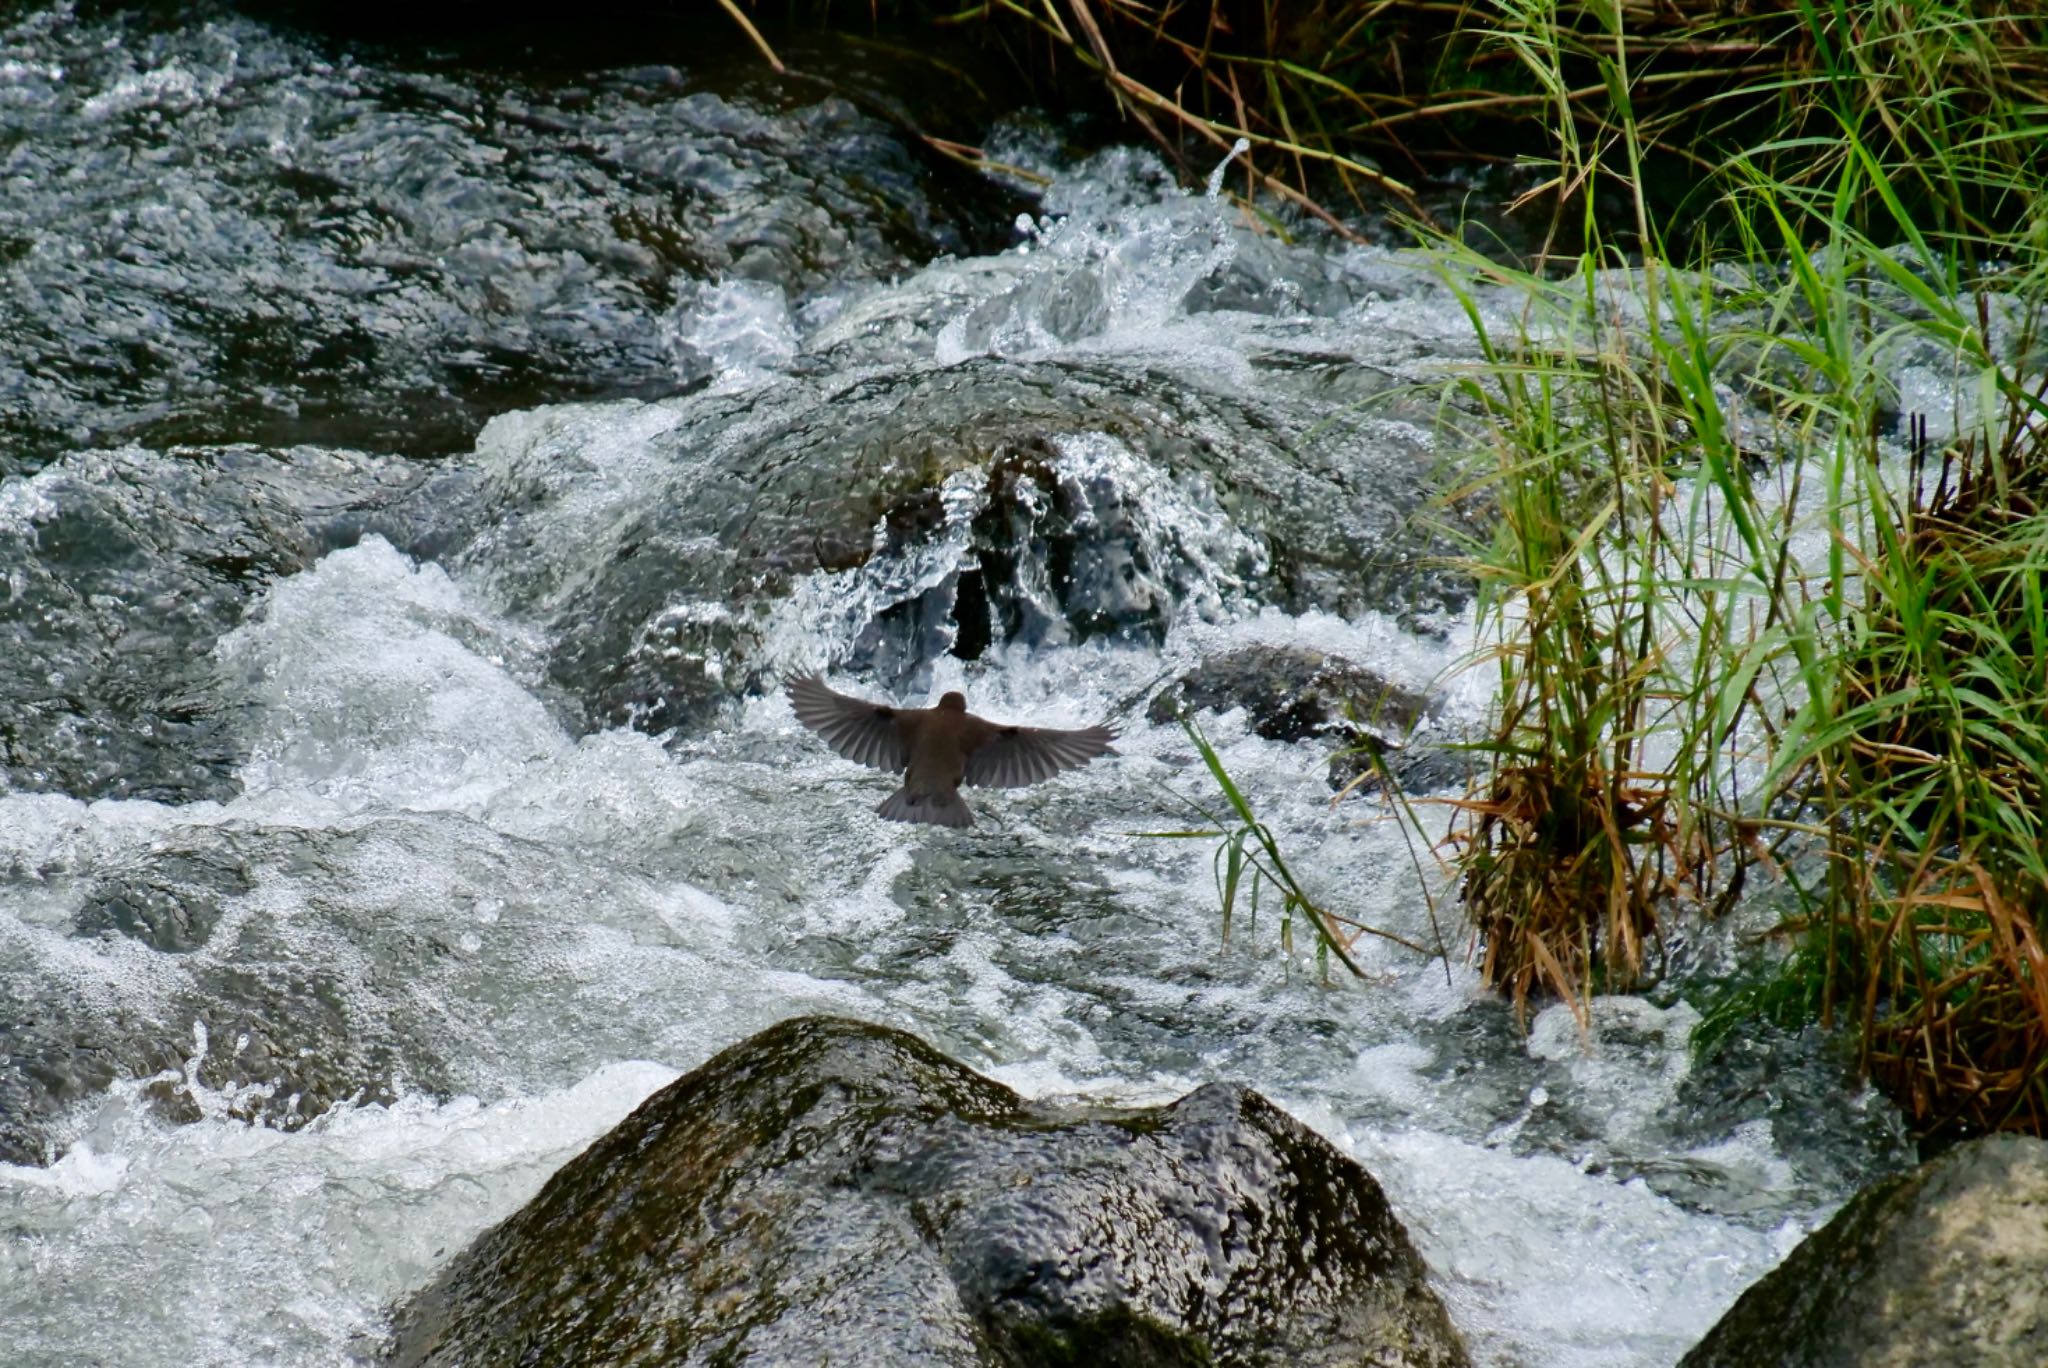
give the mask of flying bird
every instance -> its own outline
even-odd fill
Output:
[[[888,820],[963,828],[973,824],[973,815],[958,791],[961,784],[1015,788],[1040,782],[1109,752],[1117,733],[1104,725],[1072,730],[1005,725],[968,713],[963,693],[947,692],[933,708],[900,708],[842,695],[814,676],[792,680],[786,688],[798,720],[842,756],[874,768],[903,774],[903,784],[876,808]]]

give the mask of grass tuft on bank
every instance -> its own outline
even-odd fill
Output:
[[[1983,33],[1973,22],[1918,33],[1886,27],[1894,8],[1854,8],[1873,37],[1835,53],[1812,106],[1749,151],[1702,170],[1725,236],[1691,240],[1691,258],[1674,263],[1641,181],[1647,141],[1630,108],[1626,37],[1615,32],[1613,137],[1589,144],[1560,112],[1554,183],[1631,189],[1620,232],[1578,200],[1576,258],[1517,272],[1443,239],[1438,250],[1484,344],[1486,362],[1448,384],[1444,414],[1501,515],[1497,536],[1470,559],[1484,589],[1485,662],[1501,675],[1489,777],[1464,803],[1449,846],[1492,980],[1521,1002],[1533,987],[1573,1000],[1640,982],[1669,917],[1715,915],[1756,869],[1777,871],[1787,849],[1821,849],[1826,873],[1780,926],[1791,979],[1819,971],[1818,985],[1759,996],[1777,1014],[1794,1002],[1857,1030],[1864,1066],[1926,1134],[2048,1126],[2048,876],[2042,826],[2048,772],[2048,519],[2048,221],[2043,104],[1937,98],[1951,66]],[[1512,37],[1539,82],[1561,88],[1566,38],[1530,28],[1524,12]],[[1878,74],[1897,98],[1867,108],[1837,97]],[[1905,390],[1953,396],[1939,413],[1915,412]],[[1796,176],[1781,170],[1800,146],[1814,157]]]

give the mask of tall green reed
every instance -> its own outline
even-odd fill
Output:
[[[1619,10],[1603,72],[1615,99],[1602,137],[1563,134],[1547,186],[1580,214],[1588,249],[1571,270],[1506,271],[1445,244],[1450,280],[1484,282],[1494,311],[1461,284],[1485,363],[1450,382],[1448,408],[1501,512],[1500,534],[1471,561],[1486,596],[1501,702],[1488,781],[1464,800],[1452,848],[1492,978],[1521,1000],[1533,984],[1569,997],[1637,979],[1661,908],[1721,906],[1772,837],[1824,847],[1830,878],[1783,928],[1801,947],[1790,963],[1822,977],[1810,995],[1825,1020],[1853,1005],[1867,1063],[1925,1126],[2041,1126],[2048,1117],[2048,981],[2040,946],[2048,638],[2041,631],[2044,457],[2042,168],[2016,152],[2042,122],[2041,106],[1957,98],[1955,64],[1983,54],[1984,25],[1957,22],[1938,41],[1900,31],[1892,8],[1809,14],[1823,68],[1782,135],[1709,177],[1729,245],[1684,271],[1662,264],[1644,205]],[[1941,357],[1967,407],[1937,440],[1900,440],[1896,374],[1904,359]],[[1562,36],[1547,5],[1502,4],[1502,40],[1548,88],[1560,88]],[[1631,194],[1643,259],[1624,264],[1586,208],[1602,183]],[[1779,173],[1831,116],[1826,153],[1792,179]],[[1731,874],[1719,899],[1702,897],[1716,869]],[[1922,148],[1931,162],[1903,165],[1901,148]],[[1603,278],[1630,301],[1603,305]],[[1979,74],[1969,92],[2011,88]]]

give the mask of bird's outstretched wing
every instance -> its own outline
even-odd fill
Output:
[[[908,765],[908,744],[897,721],[898,709],[839,694],[813,676],[793,680],[786,686],[796,717],[806,728],[818,732],[830,747],[845,758],[882,770],[901,773]]]
[[[1117,732],[1101,725],[1075,730],[1005,726],[976,718],[982,737],[965,758],[964,784],[1003,788],[1027,786],[1053,777],[1063,770],[1078,768],[1109,751]]]

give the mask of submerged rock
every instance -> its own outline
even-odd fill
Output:
[[[1268,739],[1290,741],[1335,732],[1347,739],[1368,734],[1384,745],[1399,745],[1425,713],[1428,701],[1421,695],[1390,682],[1371,669],[1318,650],[1300,647],[1248,646],[1209,658],[1155,696],[1147,711],[1152,722],[1170,723],[1183,709],[1220,712],[1244,708],[1254,731]]]
[[[1212,1083],[1161,1109],[1060,1108],[1031,1104],[899,1031],[815,1016],[788,1021],[725,1052],[661,1092],[555,1176],[529,1206],[480,1238],[401,1311],[390,1361],[400,1366],[514,1362],[538,1345],[549,1363],[721,1363],[1461,1365],[1469,1361],[1409,1241],[1371,1176],[1247,1088]]]
[[[1156,694],[1148,707],[1149,720],[1165,725],[1185,711],[1225,712],[1243,708],[1253,731],[1268,739],[1292,742],[1318,737],[1338,746],[1327,766],[1330,788],[1340,789],[1373,770],[1373,756],[1382,757],[1406,790],[1443,788],[1463,775],[1457,755],[1436,746],[1410,746],[1410,737],[1439,711],[1436,701],[1391,682],[1372,669],[1313,648],[1258,645],[1241,648],[1208,659]]]
[[[2048,1361],[2048,1142],[2002,1134],[1965,1144],[1915,1170],[1869,1186],[1742,1297],[1682,1362],[1682,1368],[1909,1368],[1913,1365],[1968,1364],[1983,1368],[2032,1368]]]
[[[65,943],[25,937],[0,956],[0,1161],[45,1164],[65,1151],[80,1118],[72,1114],[121,1081],[148,1080],[140,1095],[154,1113],[174,1123],[195,1120],[211,1106],[221,1115],[293,1130],[345,1101],[390,1102],[407,1085],[445,1092],[455,1081],[433,1037],[452,1014],[418,1002],[412,990],[446,954],[424,918],[406,923],[318,890],[321,879],[340,876],[353,848],[405,837],[404,823],[390,832],[338,836],[253,827],[170,829],[137,856],[90,869],[46,872],[39,878],[52,888],[76,878],[78,905]],[[301,881],[302,903],[280,916],[259,908],[285,868]],[[77,991],[75,975],[148,985],[130,996]]]

